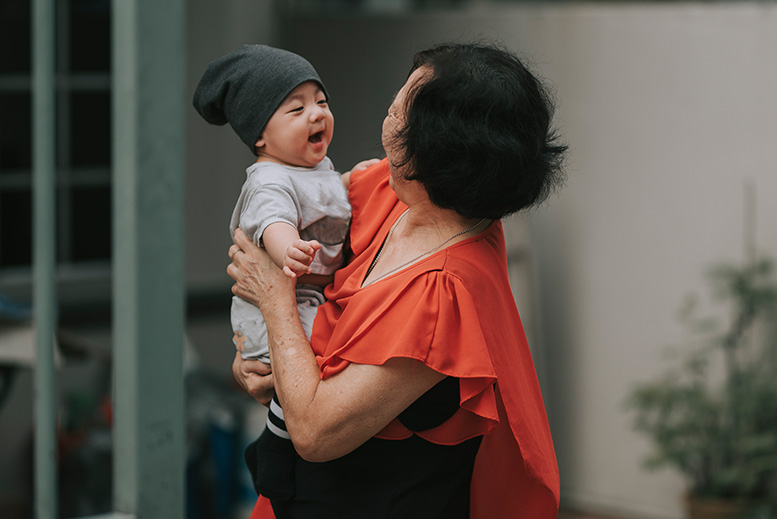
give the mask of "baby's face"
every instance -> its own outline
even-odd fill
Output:
[[[258,155],[258,161],[270,161],[292,166],[313,167],[325,157],[333,136],[334,118],[328,106],[324,93],[316,82],[310,81],[298,86],[291,92],[273,114],[256,144]]]

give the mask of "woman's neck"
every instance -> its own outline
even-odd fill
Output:
[[[488,225],[486,220],[466,219],[454,211],[441,209],[434,204],[412,204],[397,220],[396,220],[368,270],[362,285],[364,287],[416,262],[441,249],[468,238],[483,230]]]
[[[449,238],[453,235],[476,224],[479,219],[464,217],[452,210],[439,208],[430,201],[425,201],[410,206],[398,229],[394,230],[396,235],[406,243],[411,242],[425,243],[429,241],[436,243]]]

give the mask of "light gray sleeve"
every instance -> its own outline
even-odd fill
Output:
[[[278,222],[286,222],[299,230],[301,219],[301,213],[299,203],[291,189],[287,186],[279,184],[264,184],[256,186],[243,202],[240,214],[240,228],[258,244],[264,231],[268,225]]]

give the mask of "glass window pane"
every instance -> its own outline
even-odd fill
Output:
[[[17,169],[31,169],[31,102],[29,93],[0,93],[0,175],[4,170]]]
[[[97,93],[93,92],[79,92],[70,94],[71,108],[70,148],[71,166],[75,167],[84,166],[109,166],[111,158],[110,148],[111,144],[110,94],[106,92]]]
[[[74,188],[71,193],[71,257],[72,262],[109,259],[111,255],[111,191],[109,186],[102,187]]]
[[[110,0],[70,0],[70,67],[72,71],[108,71],[110,67]]]
[[[30,265],[32,256],[31,245],[32,233],[32,219],[31,210],[32,204],[31,189],[16,190],[0,192],[0,267]]]
[[[30,51],[31,47],[30,16],[30,0],[1,0],[0,5],[0,73],[24,74],[30,72]]]

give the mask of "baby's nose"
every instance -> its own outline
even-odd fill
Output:
[[[311,121],[317,121],[323,118],[324,118],[325,114],[324,110],[319,107],[317,107],[311,111],[311,116],[310,114]]]

